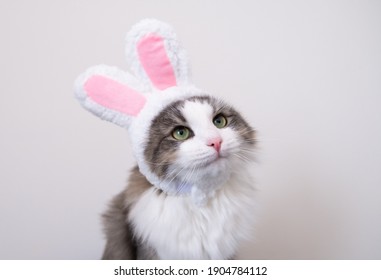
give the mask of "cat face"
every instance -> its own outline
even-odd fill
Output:
[[[186,191],[188,185],[210,182],[221,182],[227,179],[231,173],[240,168],[243,164],[251,159],[253,149],[255,144],[254,131],[246,122],[236,110],[218,99],[208,96],[195,96],[187,99],[174,102],[170,104],[154,118],[150,127],[148,141],[144,153],[144,157],[151,171],[162,180],[177,183],[179,192]]]

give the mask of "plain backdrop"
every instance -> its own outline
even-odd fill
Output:
[[[82,109],[73,96],[73,83],[76,77],[89,66],[102,63],[127,69],[124,54],[124,38],[131,25],[144,18],[153,17],[167,22],[174,26],[180,40],[190,55],[194,84],[234,104],[258,131],[257,163],[252,166],[258,192],[258,203],[256,232],[252,239],[243,245],[238,257],[249,259],[381,259],[381,1],[233,1],[109,0],[23,1],[0,1],[0,259],[100,259],[104,244],[100,216],[111,197],[124,188],[129,170],[134,164],[126,131],[110,123],[101,121]]]

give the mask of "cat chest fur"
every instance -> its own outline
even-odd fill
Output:
[[[241,240],[250,237],[253,220],[253,190],[249,176],[234,175],[217,191],[215,196],[206,205],[201,207],[194,204],[190,197],[178,197],[159,194],[152,188],[144,192],[135,204],[131,207],[128,220],[134,227],[134,232],[142,241],[155,250],[160,259],[224,259],[233,258],[239,244]]]

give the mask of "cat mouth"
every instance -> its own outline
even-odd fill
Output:
[[[215,155],[217,156],[210,157],[206,159],[199,163],[197,163],[197,168],[204,168],[212,166],[219,163],[220,162],[225,160],[227,158],[223,156],[220,154]]]

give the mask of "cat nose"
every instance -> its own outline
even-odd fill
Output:
[[[215,137],[217,138],[213,138],[209,140],[207,145],[214,148],[217,152],[220,152],[222,141],[223,140],[219,137]]]

